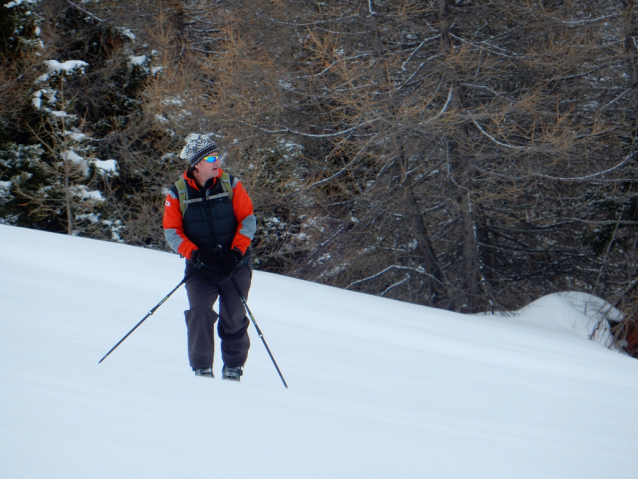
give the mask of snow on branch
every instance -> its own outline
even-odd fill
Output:
[[[370,13],[369,17],[375,15],[379,14],[378,13],[374,11],[373,7],[372,0],[368,0],[368,6]]]
[[[294,130],[288,128],[284,128],[276,130],[267,129],[267,128],[254,125],[244,121],[239,122],[245,125],[252,127],[268,133],[287,133],[296,134],[302,136],[316,138],[325,138],[338,136],[346,134],[351,132],[359,127],[369,123],[371,123],[371,121],[352,127],[348,129],[333,133],[318,134],[314,134],[302,132]]]
[[[580,25],[588,23],[593,23],[611,18],[617,17],[620,14],[614,13],[616,14],[612,14],[603,16],[592,19],[586,19],[574,21],[569,21],[565,20],[552,16],[546,16],[549,18],[565,25]]]
[[[360,18],[360,14],[355,14],[350,16],[330,19],[308,23],[304,23],[286,22],[272,18],[267,19],[272,22],[286,25],[299,26],[313,26],[321,24],[332,23],[336,23],[344,21],[353,19]]]
[[[635,155],[636,150],[628,155],[620,162],[614,166],[606,170],[580,177],[559,177],[538,173],[533,174],[537,176],[548,179],[563,181],[581,181],[590,179],[598,177],[604,175],[613,171],[619,168],[625,164]]]
[[[453,86],[450,86],[450,88],[446,102],[440,112],[438,113],[433,117],[424,122],[419,123],[419,126],[430,123],[431,122],[437,119],[443,115],[447,109],[452,99],[453,95]]]
[[[469,116],[472,121],[482,134],[491,140],[495,143],[501,146],[513,149],[524,150],[528,150],[532,148],[530,147],[512,145],[502,142],[498,140],[484,130],[469,111],[467,111]]]
[[[427,63],[433,60],[438,57],[442,57],[444,53],[438,53],[430,57],[421,63],[411,75],[398,87],[397,86],[397,91],[400,90],[410,83],[410,82]]]
[[[626,90],[601,108],[601,111],[603,111],[609,107],[611,105],[622,98],[623,97],[632,90],[630,89],[628,89]]]
[[[90,16],[91,17],[101,23],[105,21],[101,19],[95,15],[73,2],[69,0],[66,1],[75,8]]]
[[[420,45],[417,46],[414,50],[403,63],[401,67],[403,71],[406,71],[406,66],[414,55],[427,43],[430,41],[440,38],[440,34],[437,35],[426,39],[422,41]]]
[[[529,55],[524,54],[520,54],[510,51],[508,51],[503,48],[493,45],[486,41],[480,41],[481,45],[474,43],[454,34],[451,34],[451,37],[456,39],[462,42],[472,46],[478,49],[486,50],[496,55],[501,56],[507,58],[529,58]],[[498,50],[503,50],[503,52],[497,51]]]
[[[617,164],[608,169],[587,175],[578,177],[562,177],[540,173],[531,172],[529,176],[534,176],[557,181],[563,181],[567,182],[574,181],[583,181],[593,179],[609,173],[623,166],[636,154],[635,150],[623,159]],[[514,181],[524,181],[530,178],[527,176],[515,176],[485,169],[475,165],[474,168],[478,171],[491,175],[502,177]],[[607,181],[627,181],[627,178],[622,178],[617,180],[604,180]]]
[[[370,120],[360,123],[350,128],[333,133],[315,134],[302,132],[288,128],[283,128],[276,130],[272,130],[240,120],[239,123],[255,128],[268,133],[289,133],[312,138],[327,138],[345,135],[352,132],[357,129],[378,121],[381,118],[375,118]]]
[[[406,275],[405,278],[391,285],[379,294],[381,295],[379,296],[384,296],[392,289],[399,286],[409,280],[411,277],[410,275]]]
[[[366,278],[352,282],[352,283],[345,287],[346,290],[357,284],[365,282],[379,277],[389,271],[394,269],[410,271],[416,272],[427,276],[433,279],[440,284],[442,284],[441,281],[421,267],[411,267],[396,265],[392,265],[375,274]]]

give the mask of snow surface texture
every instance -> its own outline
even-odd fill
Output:
[[[556,295],[541,299],[514,316],[468,316],[346,291],[257,271],[248,302],[289,385],[285,389],[252,325],[250,331],[253,343],[241,384],[220,380],[221,361],[216,359],[214,380],[194,377],[187,362],[183,313],[188,304],[182,287],[101,364],[97,361],[182,279],[183,261],[176,255],[123,245],[0,225],[0,477],[5,478],[242,478],[433,478],[484,479],[637,477],[638,361],[588,340],[578,329],[589,321],[569,298]]]

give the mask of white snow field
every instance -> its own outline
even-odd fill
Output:
[[[586,339],[590,318],[577,303],[581,295],[555,295],[543,298],[513,316],[468,316],[338,289],[256,271],[248,303],[290,388],[286,390],[254,329],[250,327],[252,346],[241,383],[221,381],[221,359],[215,359],[215,379],[194,377],[187,362],[184,311],[188,307],[184,288],[178,290],[100,365],[97,361],[182,279],[183,261],[177,255],[118,244],[0,225],[0,479],[255,478],[426,478],[431,479],[638,478],[638,361]]]

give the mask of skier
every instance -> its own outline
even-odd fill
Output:
[[[188,168],[170,190],[166,198],[163,225],[169,246],[186,259],[186,274],[195,273],[185,282],[190,309],[185,312],[189,362],[196,375],[213,378],[214,338],[214,325],[219,318],[217,329],[221,342],[221,353],[223,362],[222,379],[240,381],[250,345],[247,331],[249,323],[244,306],[233,283],[233,278],[245,299],[251,286],[252,273],[250,245],[256,231],[256,220],[251,199],[239,180],[221,169],[221,164],[226,155],[221,156],[216,143],[205,135],[190,134],[179,157],[188,162]],[[212,308],[219,296],[220,316]]]

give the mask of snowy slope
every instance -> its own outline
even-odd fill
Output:
[[[636,477],[638,469],[638,361],[587,340],[581,328],[589,322],[569,297],[546,296],[512,317],[462,315],[341,290],[257,271],[248,302],[290,387],[285,389],[252,326],[250,331],[253,344],[241,384],[194,377],[187,363],[183,310],[188,308],[183,287],[100,365],[97,361],[182,279],[183,263],[176,255],[116,244],[0,225],[0,478],[254,478],[585,478]],[[215,374],[220,377],[221,361],[216,361]]]

